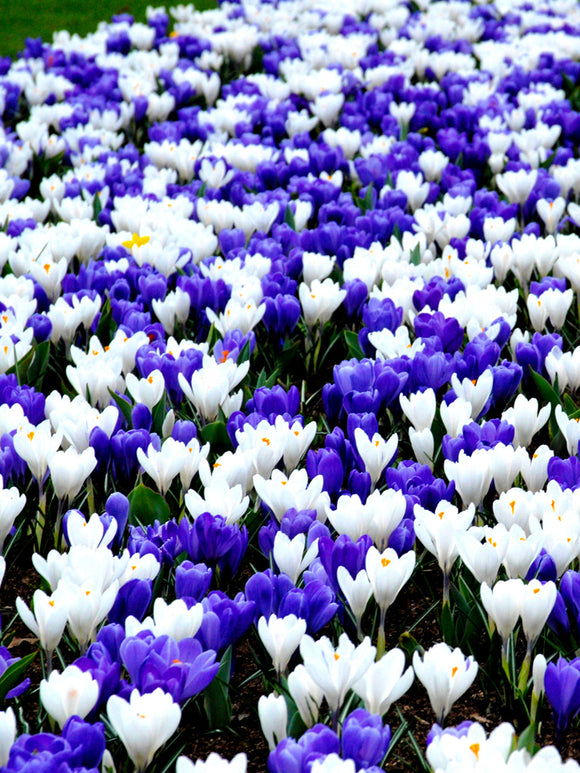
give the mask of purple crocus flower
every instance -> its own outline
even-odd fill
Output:
[[[382,718],[378,715],[372,714],[361,708],[354,711],[345,718],[342,729],[342,757],[353,759],[357,770],[380,764],[386,754],[391,738],[391,731],[389,725],[383,725]]]
[[[298,741],[290,737],[283,739],[269,755],[268,760],[268,770],[272,773],[308,773],[315,759],[322,758],[330,754],[339,754],[340,742],[337,734],[326,725],[318,724],[305,732]]]
[[[559,739],[563,735],[571,719],[580,712],[580,657],[569,661],[561,656],[556,663],[552,662],[547,665],[544,680],[544,684],[546,695],[553,709],[554,719]]]

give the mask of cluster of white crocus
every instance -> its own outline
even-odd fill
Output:
[[[526,638],[528,653],[530,653],[542,630],[555,603],[557,590],[555,583],[549,581],[543,584],[537,580],[533,580],[526,584],[520,578],[503,581],[499,581],[491,588],[484,582],[481,586],[481,598],[484,607],[497,629],[506,652],[508,640],[519,618],[521,618],[523,631]]]
[[[34,614],[20,597],[15,604],[21,618],[39,639],[42,648],[46,653],[50,669],[52,654],[58,645],[67,624],[72,635],[82,650],[86,649],[95,636],[98,628],[114,604],[119,588],[132,578],[154,579],[159,572],[160,564],[152,555],[130,556],[127,549],[118,557],[108,547],[116,533],[116,522],[112,521],[107,530],[96,513],[87,522],[79,511],[70,511],[67,526],[71,547],[67,554],[52,549],[46,558],[34,553],[33,562],[36,569],[52,589],[50,596],[39,589],[33,594]]]
[[[442,773],[455,773],[455,771],[487,771],[491,769],[514,773],[527,770],[539,773],[565,773],[574,773],[580,770],[580,764],[571,758],[564,763],[556,747],[548,746],[541,749],[533,756],[525,749],[514,748],[516,737],[514,726],[506,722],[499,725],[487,735],[482,725],[477,722],[472,722],[463,734],[449,733],[444,731],[436,735],[428,746],[426,755],[431,768]]]
[[[404,495],[399,490],[387,489],[383,491],[376,490],[368,496],[364,505],[358,494],[342,495],[338,498],[335,509],[327,505],[325,511],[328,519],[338,534],[347,534],[354,542],[364,534],[368,534],[379,549],[384,550],[388,545],[389,538],[401,521],[405,513],[406,503]]]

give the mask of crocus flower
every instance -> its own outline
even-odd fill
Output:
[[[175,769],[176,773],[246,773],[247,767],[247,757],[245,753],[240,753],[236,755],[229,761],[225,759],[215,752],[211,752],[206,760],[199,759],[193,762],[184,756],[180,756],[177,760]]]
[[[547,665],[544,677],[544,686],[547,697],[552,707],[556,726],[560,738],[572,718],[580,712],[580,658],[576,658],[570,661],[560,657],[556,663],[552,662]]]
[[[57,721],[61,728],[71,716],[75,715],[84,719],[95,706],[99,696],[99,685],[89,672],[81,671],[76,665],[70,665],[61,673],[53,670],[48,679],[43,679],[40,684],[40,698],[43,705],[50,716]]]
[[[272,693],[267,696],[262,695],[258,702],[258,712],[263,734],[266,738],[270,750],[275,749],[278,743],[287,736],[286,732],[288,715],[286,702],[283,696]]]
[[[418,678],[427,690],[432,707],[438,722],[442,725],[453,704],[472,684],[477,674],[478,668],[477,662],[470,656],[466,658],[459,648],[452,649],[446,644],[441,642],[434,645],[424,653],[422,658],[417,650],[413,656],[413,667]]]
[[[329,639],[325,636],[316,641],[307,635],[303,637],[300,646],[300,652],[309,675],[319,686],[323,691],[333,717],[333,724],[336,725],[340,708],[348,691],[356,681],[361,678],[374,660],[376,651],[367,636],[356,648],[344,632],[340,637],[338,647],[335,649]]]
[[[274,613],[267,619],[262,616],[258,622],[258,632],[263,644],[272,658],[273,664],[279,678],[285,670],[292,655],[298,646],[307,629],[306,621],[292,614],[278,618]]]
[[[181,716],[181,710],[169,694],[164,692],[160,687],[142,696],[136,688],[131,693],[129,702],[116,695],[110,697],[107,703],[107,713],[112,726],[124,745],[129,756],[135,765],[137,773],[142,773],[150,764],[157,750],[165,744],[177,729]]]

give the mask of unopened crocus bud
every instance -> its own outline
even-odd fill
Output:
[[[0,767],[5,766],[8,761],[11,747],[14,742],[16,734],[16,719],[12,707],[9,707],[7,710],[0,712]]]
[[[258,710],[262,731],[268,743],[270,750],[275,749],[278,743],[287,736],[287,722],[288,716],[286,702],[283,696],[272,693],[267,696],[262,695],[259,700],[258,705]]]
[[[275,670],[279,676],[284,672],[291,657],[299,645],[306,631],[307,625],[306,621],[292,614],[280,618],[273,614],[267,619],[262,616],[258,622],[258,633],[265,647],[272,659]]]

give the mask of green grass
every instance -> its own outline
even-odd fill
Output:
[[[129,13],[135,17],[136,21],[145,22],[146,18],[145,13],[148,5],[157,6],[162,4],[163,0],[77,0],[0,0],[0,18],[3,32],[0,36],[0,55],[15,57],[17,53],[23,49],[25,39],[29,37],[36,38],[40,37],[47,42],[51,42],[53,32],[65,29],[83,36],[95,30],[100,21],[110,21],[112,15],[120,13]],[[215,0],[197,0],[194,5],[199,10],[216,6]],[[171,1],[165,3],[166,9],[172,5]]]

